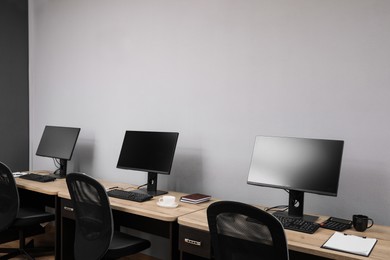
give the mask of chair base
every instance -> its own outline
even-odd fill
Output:
[[[54,254],[54,248],[52,247],[34,247],[34,240],[31,240],[25,245],[18,248],[0,248],[0,253],[6,253],[6,255],[4,255],[0,256],[0,260],[4,260],[13,258],[20,255],[24,255],[27,259],[32,260],[36,259],[33,257],[40,256],[50,255]]]

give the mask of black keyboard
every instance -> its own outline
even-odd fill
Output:
[[[131,201],[141,202],[149,200],[154,197],[153,196],[148,194],[135,191],[126,191],[118,189],[114,189],[107,191],[108,196]]]
[[[312,234],[320,227],[320,224],[314,222],[306,221],[300,218],[288,217],[286,216],[274,215],[282,224],[285,229],[287,229],[305,233]]]
[[[48,175],[42,175],[33,173],[29,173],[24,175],[19,176],[19,178],[29,180],[40,182],[50,182],[56,180],[56,178],[52,176]]]

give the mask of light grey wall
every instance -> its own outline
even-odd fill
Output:
[[[139,184],[145,183],[147,174],[115,169],[125,129],[168,131],[179,131],[180,135],[172,175],[159,177],[159,188],[189,192],[202,192],[211,194],[216,197],[272,206],[288,202],[285,191],[247,185],[246,182],[255,136],[259,134],[337,139],[346,140],[338,198],[306,194],[306,211],[349,218],[355,213],[369,214],[378,223],[390,225],[390,124],[388,118],[390,90],[390,1],[368,0],[245,0],[186,1],[104,0],[33,0],[30,6],[31,169],[53,169],[52,160],[34,155],[45,124],[82,127],[80,138],[69,168],[85,172],[97,177]]]

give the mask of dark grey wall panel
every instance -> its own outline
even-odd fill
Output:
[[[0,128],[0,160],[9,165],[13,171],[27,170],[29,166],[29,101],[28,78],[28,7],[27,0],[1,0],[0,3],[0,117],[1,121]]]

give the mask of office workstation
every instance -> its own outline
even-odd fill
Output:
[[[155,197],[142,203],[133,201],[115,198],[111,197],[110,202],[115,221],[115,224],[118,228],[123,227],[129,227],[162,237],[168,241],[170,249],[170,259],[178,259],[178,251],[177,247],[178,239],[178,228],[177,221],[178,217],[200,210],[208,206],[213,200],[208,203],[197,204],[181,203],[175,207],[164,207],[158,206],[159,197]],[[15,179],[21,195],[21,200],[32,202],[38,206],[42,204],[55,209],[56,215],[55,223],[56,229],[55,240],[55,254],[52,255],[57,259],[73,259],[73,248],[75,231],[74,214],[74,207],[71,201],[65,179],[60,179],[50,182],[42,182],[17,178]],[[130,190],[136,190],[136,186],[125,183],[114,182],[105,180],[98,180],[107,189],[113,187]],[[182,196],[187,195],[184,193],[170,191],[166,193],[174,197],[179,201]],[[33,172],[39,175],[47,175],[47,172]],[[52,203],[48,203],[46,197],[51,198]]]
[[[217,200],[212,200],[206,203],[196,204],[181,203],[177,208],[166,208],[157,206],[159,196],[142,203],[114,198],[109,199],[114,213],[116,225],[138,229],[167,238],[171,245],[171,259],[179,259],[179,250],[181,259],[192,259],[196,256],[207,259],[212,257],[210,238],[208,232],[207,216],[206,211],[208,206]],[[390,228],[382,225],[374,225],[374,227],[364,232],[364,236],[377,238],[378,242],[368,258],[356,255],[321,248],[322,244],[327,241],[334,231],[322,228],[311,234],[294,231],[286,230],[288,246],[292,255],[299,252],[314,259],[317,255],[326,259],[386,259],[390,245]],[[52,195],[57,194],[60,200],[59,204],[61,209],[60,219],[55,221],[60,225],[61,254],[57,259],[72,259],[74,237],[73,206],[63,178],[49,183],[42,183],[29,180],[17,179],[18,186],[23,189],[34,191],[34,193]],[[120,183],[101,180],[102,185],[107,189],[114,187],[119,188],[136,189],[136,186],[130,186],[126,183]],[[176,197],[177,201],[185,194],[177,192],[169,192],[168,194]],[[362,236],[361,232],[351,229],[344,232],[348,234]],[[327,216],[319,216],[318,224],[326,220]]]
[[[325,249],[321,247],[329,238],[335,232],[328,229],[320,229],[313,234],[309,234],[305,233],[288,230],[286,232],[288,247],[291,251],[291,259],[346,259],[350,260],[355,259],[387,259],[390,251],[390,230],[389,226],[375,225],[364,233],[364,236],[378,238],[378,241],[369,257],[353,254],[332,250]],[[210,259],[212,255],[210,236],[207,221],[207,216],[206,209],[204,209],[178,218],[179,228],[179,247],[182,259],[196,259],[195,256],[199,257],[199,259]],[[362,233],[352,229],[344,231],[345,233],[357,236],[362,236]],[[329,216],[319,216],[318,223],[325,221]],[[185,241],[191,241],[190,243]],[[263,209],[264,207],[259,207]]]
[[[101,194],[95,200],[89,188],[73,180],[76,190],[71,189],[69,177],[78,176],[97,182],[108,201],[115,228],[119,233],[122,228],[132,228],[167,239],[169,246],[169,259],[213,258],[213,253],[209,230],[209,206],[218,200],[206,196],[206,200],[199,203],[182,202],[181,198],[189,194],[172,191],[162,191],[157,189],[157,172],[161,174],[169,174],[172,166],[179,133],[170,132],[126,131],[118,160],[117,167],[130,171],[136,169],[148,173],[147,183],[138,187],[130,184],[103,180],[96,180],[83,173],[68,173],[63,170],[72,156],[80,129],[55,126],[46,126],[36,153],[39,156],[52,157],[54,161],[61,158],[64,162],[57,164],[58,169],[52,174],[47,172],[15,173],[18,188],[22,191],[21,201],[30,205],[46,203],[45,195],[52,202],[44,205],[54,208],[56,233],[55,238],[55,259],[72,259],[80,252],[85,252],[84,247],[78,248],[81,243],[77,239],[78,222],[76,213],[78,209],[75,198],[80,197],[81,209],[88,209]],[[282,189],[289,189],[289,205],[265,208],[260,207],[266,215],[269,210],[281,228],[286,230],[286,249],[292,259],[323,257],[327,259],[338,259],[341,255],[345,259],[361,259],[360,253],[335,251],[323,247],[337,230],[358,237],[364,237],[360,232],[372,228],[363,235],[376,240],[375,246],[364,257],[368,256],[373,259],[383,259],[388,254],[390,239],[390,227],[377,225],[373,228],[366,223],[363,230],[359,230],[356,223],[338,228],[323,225],[328,217],[304,214],[304,196],[305,192],[337,196],[344,142],[340,140],[334,140],[265,136],[257,136],[255,142],[247,181],[249,185],[266,186]],[[92,209],[85,211],[99,220],[103,220]],[[147,244],[141,251],[151,246],[149,240],[140,240]],[[53,179],[38,179],[34,176],[49,176]],[[255,234],[262,230],[257,228],[247,231]],[[164,204],[169,197],[173,198],[173,204]],[[65,140],[71,144],[55,145]],[[122,193],[110,193],[117,190]],[[74,130],[77,134],[69,135]],[[248,219],[243,222],[252,223]],[[92,199],[87,204],[86,199]]]
[[[388,192],[389,174],[389,127],[388,50],[390,38],[384,25],[389,24],[389,2],[380,0],[312,1],[217,1],[212,3],[195,1],[170,1],[163,3],[132,1],[41,1],[26,1],[8,0],[1,3],[2,8],[8,2],[7,20],[18,7],[24,16],[13,15],[12,23],[2,23],[0,29],[8,43],[1,59],[2,108],[0,112],[2,118],[0,159],[14,171],[48,170],[52,174],[57,168],[50,158],[36,154],[46,125],[81,128],[72,158],[67,163],[67,172],[83,172],[94,178],[135,188],[148,182],[148,173],[117,166],[126,130],[180,133],[170,174],[156,173],[158,190],[183,194],[202,193],[223,200],[236,201],[268,207],[288,204],[290,195],[282,189],[248,184],[256,136],[295,137],[345,141],[336,197],[304,191],[304,214],[336,217],[349,220],[358,213],[374,220],[374,226],[356,235],[365,236],[379,227],[390,225]],[[144,253],[160,259],[170,259],[172,248],[170,239],[141,232],[139,236],[151,241],[151,247]],[[15,178],[21,190],[28,190],[27,195],[40,192],[35,182]],[[305,237],[328,235],[330,231],[320,228],[311,235],[288,230],[287,235],[296,233]],[[168,221],[176,224],[179,232],[181,219],[197,212],[187,212]],[[179,211],[182,203],[175,209],[162,209],[155,202],[156,210]],[[376,255],[381,243],[377,242],[371,257]],[[64,180],[56,180],[44,186],[57,185]],[[49,194],[59,203],[61,198]],[[1,30],[8,25],[13,30]],[[132,209],[134,215],[143,214]],[[20,38],[14,38],[20,30]]]
[[[111,205],[119,225],[142,230],[167,238],[170,242],[174,254],[180,254],[180,259],[194,259],[194,257],[199,257],[199,259],[209,259],[211,256],[211,248],[210,237],[208,230],[206,208],[216,200],[196,205],[185,203],[180,203],[179,207],[173,209],[169,208],[161,208],[156,205],[156,198],[152,200],[145,202],[141,205],[137,202],[128,201],[112,198]],[[322,244],[331,236],[334,231],[322,228],[312,234],[286,230],[288,245],[291,251],[303,253],[305,257],[312,256],[308,259],[313,259],[317,256],[327,259],[387,259],[390,246],[390,228],[382,225],[375,225],[363,234],[366,236],[377,238],[378,242],[368,258],[352,254],[331,250],[321,248]],[[62,253],[55,259],[72,259],[72,256],[68,253],[72,252],[74,231],[73,214],[73,208],[69,201],[69,193],[67,192],[65,183],[61,180],[55,180],[61,204],[60,232],[63,239],[60,246]],[[38,193],[45,193],[47,189],[52,190],[47,183],[34,184],[35,182],[19,179],[18,186],[34,190]],[[121,183],[115,183],[107,181],[100,181],[106,187],[129,185]],[[361,236],[361,233],[351,229],[344,232],[354,235]],[[178,199],[185,194],[176,192],[169,192],[169,194],[174,196]],[[328,218],[325,216],[319,216],[318,224]],[[171,259],[179,259],[177,255]]]
[[[167,240],[169,251],[168,259],[179,259],[178,242],[178,228],[177,219],[181,216],[200,210],[208,206],[211,203],[205,203],[197,205],[182,203],[175,208],[163,207],[157,206],[158,197],[156,197],[152,199],[141,203],[132,201],[115,198],[110,198],[110,203],[113,213],[115,224],[119,228],[131,228],[161,237]],[[61,259],[73,259],[73,253],[74,222],[73,206],[68,192],[63,192],[58,194],[61,200],[62,219],[61,226],[63,240],[62,245],[62,254]],[[118,187],[128,187],[128,184],[118,183],[113,183],[102,181],[102,184],[106,187],[111,187],[113,184]],[[170,191],[168,194],[175,197],[179,202],[180,197],[187,194]]]

